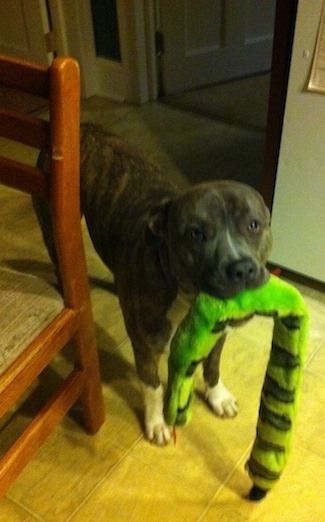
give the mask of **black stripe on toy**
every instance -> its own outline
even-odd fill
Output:
[[[290,431],[292,424],[291,420],[288,416],[284,415],[278,414],[268,409],[262,397],[260,408],[260,418],[262,422],[267,423],[277,430],[284,432]]]
[[[289,315],[286,317],[281,318],[281,321],[285,326],[288,330],[299,330],[301,325],[302,318],[301,316]]]
[[[175,423],[177,425],[182,425],[186,424],[187,418],[187,413],[190,407],[192,400],[192,396],[190,396],[187,403],[184,407],[179,407],[177,410],[177,415]]]
[[[228,320],[226,321],[220,321],[216,323],[211,332],[212,333],[217,333],[221,332],[225,329],[229,322]]]
[[[278,382],[267,374],[265,380],[263,391],[266,398],[270,396],[281,402],[288,404],[293,403],[295,398],[295,390],[288,390],[280,386]]]
[[[269,481],[275,481],[279,479],[281,472],[272,471],[258,462],[251,456],[249,462],[249,468],[251,472],[254,476],[258,476],[268,480]]]
[[[197,367],[200,363],[204,361],[204,359],[199,359],[201,360],[193,361],[192,361],[187,369],[186,373],[186,377],[192,377],[194,374]]]
[[[279,346],[273,342],[272,345],[272,349],[270,357],[270,364],[275,367],[279,367],[283,368],[292,369],[300,367],[301,364],[299,355],[294,355],[288,351],[284,348]]]
[[[257,435],[258,441],[258,448],[264,451],[271,451],[279,453],[285,453],[286,449],[285,446],[283,446],[279,444],[273,443],[267,440],[264,440],[260,435],[258,431]]]

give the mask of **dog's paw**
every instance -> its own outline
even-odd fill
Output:
[[[223,418],[231,418],[236,416],[238,411],[238,404],[236,399],[227,388],[226,388],[221,379],[219,379],[218,384],[212,388],[208,386],[206,388],[205,397],[208,403],[214,412],[219,416]]]
[[[147,439],[151,442],[159,446],[164,446],[170,442],[172,435],[170,427],[165,423],[163,413],[163,389],[161,385],[156,389],[143,384],[143,388],[145,408],[145,430]]]
[[[159,446],[163,446],[167,445],[170,441],[172,437],[172,433],[170,427],[169,428],[163,420],[162,422],[154,425],[147,424],[146,429],[146,434],[147,438],[150,442]]]

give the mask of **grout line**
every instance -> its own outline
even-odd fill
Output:
[[[308,375],[317,377],[323,379],[325,379],[325,375],[316,370],[311,369],[307,368],[305,368],[304,371],[304,375],[308,374]]]
[[[112,466],[102,478],[94,487],[83,500],[78,506],[68,517],[65,522],[68,522],[73,519],[73,518],[87,502],[100,487],[103,483],[118,467],[129,455],[134,446],[144,435],[140,435],[133,444],[132,443],[129,449],[123,448],[111,441],[110,443],[120,449],[125,451],[124,455]]]
[[[21,502],[13,498],[9,492],[4,495],[4,498],[7,498],[11,502],[18,506],[38,521],[41,522],[45,522],[45,519],[38,514],[31,510]]]
[[[247,447],[247,448],[242,454],[235,465],[229,472],[223,482],[219,487],[200,517],[196,522],[201,522],[210,509],[216,502],[217,498],[222,491],[227,485],[236,472],[239,467],[241,467],[243,462],[247,460],[252,446],[252,441]],[[232,513],[238,517],[237,513],[230,510],[225,510],[225,512]]]
[[[305,365],[305,370],[308,370],[308,365],[311,363],[322,348],[324,344],[324,348],[325,346],[325,337],[323,337],[319,342],[319,343],[315,349],[311,352],[313,353],[308,354],[307,357]],[[318,375],[318,372],[314,372],[317,373]],[[311,369],[310,371],[312,371]]]
[[[295,443],[295,447],[307,452],[308,453],[315,456],[325,462],[325,456],[323,456],[316,452],[308,448],[302,444],[300,443]]]

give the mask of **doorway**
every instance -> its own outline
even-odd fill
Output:
[[[270,209],[272,205],[279,152],[286,95],[292,47],[298,0],[289,0],[285,2],[278,0],[273,5],[275,12],[274,32],[270,81],[265,88],[270,90],[266,95],[267,105],[265,100],[263,112],[264,126],[266,126],[265,136],[263,140],[263,150],[261,164],[260,189]],[[242,0],[235,5],[246,6],[255,9],[271,2],[249,2]],[[163,68],[162,58],[158,60],[159,78],[163,76]],[[218,86],[223,89],[233,88],[234,84],[229,82]],[[207,92],[203,87],[195,90],[202,93],[202,99],[207,97]],[[189,91],[184,90],[176,102],[181,104],[180,97],[189,95]],[[160,20],[158,11],[157,19],[158,27],[161,27],[162,20]],[[240,83],[246,80],[236,80],[236,87],[240,87]],[[168,4],[167,0],[160,0],[158,4]],[[234,2],[221,2],[224,7]],[[252,88],[250,93],[258,93],[256,89]],[[242,98],[247,102],[248,97],[242,94]],[[217,91],[214,92],[213,100],[218,96]],[[184,2],[193,6],[194,2]],[[233,98],[228,105],[233,106]],[[264,98],[266,92],[264,89]]]
[[[204,161],[210,164],[211,177],[227,177],[253,185],[257,190],[261,189],[264,143],[267,116],[276,0],[231,0],[226,2],[221,0],[205,0],[199,3],[188,0],[171,4],[168,0],[159,0],[159,29],[163,46],[159,60],[160,82],[160,101],[168,104],[212,119],[220,129],[220,139],[216,144],[211,143],[211,150]],[[228,141],[221,147],[224,125],[234,129]],[[216,156],[216,149],[220,157],[226,158],[222,163]]]
[[[276,0],[231,0],[226,2],[222,0],[204,0],[200,3],[189,0],[171,3],[167,0],[159,0],[159,31],[164,44],[160,59],[160,92],[165,102],[222,121],[247,126],[265,131],[267,115]]]

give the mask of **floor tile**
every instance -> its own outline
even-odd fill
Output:
[[[242,522],[246,520],[238,514],[234,513],[227,509],[218,505],[214,504],[202,518],[201,517],[199,522],[237,522]]]
[[[245,499],[252,485],[250,479],[241,471],[237,470],[226,485],[217,496],[210,511],[203,520],[213,520],[213,512],[220,507],[226,508],[244,518],[244,520],[260,522],[277,522],[281,521],[290,522],[308,522],[312,520],[323,521],[325,510],[325,499],[323,493],[323,485],[325,481],[325,460],[318,456],[296,445],[291,455],[287,466],[280,480],[262,501],[255,503]]]
[[[132,454],[145,462],[160,468],[163,472],[185,483],[195,491],[201,492],[208,499],[216,492],[223,482],[235,468],[247,448],[254,440],[261,388],[266,366],[265,360],[268,356],[268,350],[260,351],[260,357],[256,356],[257,346],[235,334],[230,338],[225,350],[222,366],[222,374],[225,382],[238,399],[239,405],[239,413],[235,419],[221,419],[215,416],[203,400],[203,394],[204,388],[201,375],[197,375],[196,384],[197,395],[193,408],[193,418],[186,427],[176,427],[177,441],[175,446],[171,445],[164,449],[163,458],[160,458],[161,448],[148,446],[143,440],[133,447]]]
[[[325,459],[325,447],[324,442],[325,422],[325,418],[323,413],[325,401],[325,375],[320,375],[309,370],[305,371],[302,389],[299,412],[297,417],[295,441],[304,448],[320,456]]]
[[[34,516],[21,506],[17,504],[7,497],[1,498],[0,510],[0,522],[33,522],[40,521],[39,517]]]
[[[27,466],[9,491],[9,497],[48,522],[64,522],[94,489],[99,482],[104,478],[111,468],[115,466],[126,452],[107,441],[104,430],[94,436],[88,436],[68,418],[54,431],[44,444],[39,452]]]
[[[312,358],[308,361],[307,368],[312,371],[316,373],[321,374],[325,379],[325,339],[314,353]]]
[[[194,491],[188,488],[186,484],[182,484],[163,474],[158,470],[132,457],[128,456],[105,478],[90,498],[86,500],[77,513],[70,520],[74,522],[83,522],[87,520],[94,520],[98,522],[110,520],[116,522],[123,521],[136,522],[148,520],[155,522],[169,522],[173,521],[184,522],[196,521],[207,506],[201,496]]]

